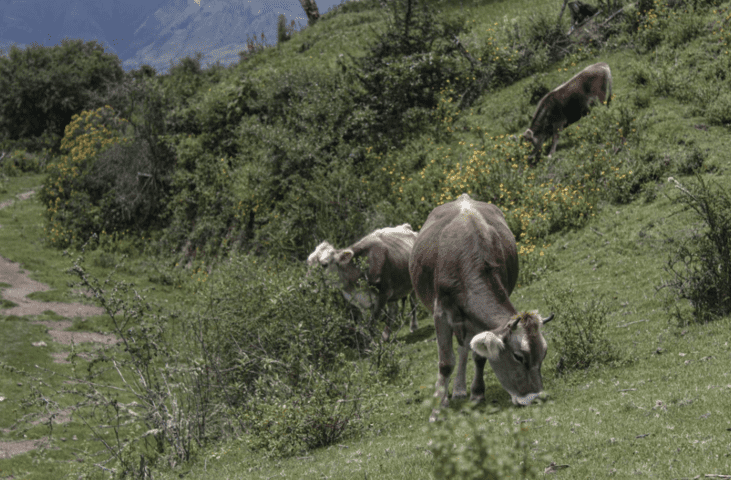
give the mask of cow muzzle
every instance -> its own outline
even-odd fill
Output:
[[[535,401],[537,401],[537,403],[541,403],[547,400],[548,396],[546,392],[540,391],[542,392],[529,394],[521,397],[516,395],[511,395],[511,398],[514,405],[518,405],[527,406],[531,404]]]

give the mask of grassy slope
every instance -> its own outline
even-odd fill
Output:
[[[668,239],[683,234],[690,218],[667,198],[673,194],[671,185],[659,181],[655,188],[656,200],[648,204],[642,197],[625,206],[607,205],[583,230],[551,236],[549,254],[555,257],[554,271],[544,279],[513,293],[513,300],[518,309],[546,308],[542,297],[554,287],[572,288],[579,301],[603,295],[612,309],[609,319],[611,339],[623,348],[631,362],[623,367],[596,369],[559,378],[555,375],[556,355],[551,350],[544,368],[545,383],[553,399],[542,406],[516,410],[490,373],[487,377],[487,396],[498,402],[483,408],[486,422],[494,422],[493,412],[510,409],[529,422],[535,452],[544,452],[554,462],[571,466],[557,475],[563,478],[625,477],[639,475],[655,478],[691,477],[703,473],[731,473],[731,460],[727,449],[731,414],[724,401],[731,389],[731,352],[727,339],[728,319],[706,326],[677,329],[662,306],[663,293],[655,290],[663,279],[662,267],[672,246]],[[299,458],[269,461],[235,441],[214,449],[190,473],[190,478],[234,479],[315,478],[361,479],[366,478],[431,478],[433,456],[428,452],[431,428],[426,421],[436,373],[436,355],[433,334],[427,340],[411,342],[407,336],[404,352],[404,376],[398,385],[385,386],[368,421],[370,426],[363,435]],[[693,127],[708,121],[688,115],[689,107],[670,99],[652,96],[648,107],[639,111],[646,119],[647,139],[667,146],[668,156],[692,141],[709,155],[705,163],[718,169],[713,179],[722,184],[731,184],[726,157],[729,145],[727,130],[716,126],[705,130]],[[492,135],[517,131],[502,119],[523,113],[515,111],[528,80],[482,98],[473,108],[474,115],[464,120]],[[586,59],[581,65],[560,64],[546,74],[546,84],[558,84],[587,64],[605,60],[612,66],[615,95],[624,96],[634,93],[626,78],[632,62],[654,62],[653,57],[621,52]],[[467,12],[485,26],[536,5],[538,1],[519,6],[501,2]],[[462,402],[453,404],[454,411],[467,406]],[[419,333],[428,335],[430,327],[423,327]],[[431,319],[421,319],[421,325],[428,325]]]
[[[647,205],[642,198],[627,206],[607,206],[583,230],[552,236],[549,252],[556,259],[550,276],[513,293],[517,309],[546,309],[542,296],[556,286],[573,288],[580,300],[603,294],[614,310],[609,319],[612,339],[625,348],[633,363],[622,367],[597,369],[558,379],[552,371],[557,361],[551,350],[544,368],[545,384],[553,399],[540,407],[516,409],[491,375],[487,375],[487,396],[498,402],[482,408],[487,423],[495,421],[497,409],[513,411],[529,422],[535,450],[547,453],[554,462],[571,466],[557,474],[564,478],[643,475],[653,478],[691,477],[703,473],[731,473],[731,462],[727,448],[731,414],[725,406],[731,384],[728,375],[731,357],[727,339],[728,319],[708,326],[678,329],[671,325],[655,287],[662,281],[662,267],[668,251],[667,236],[679,235],[689,220],[663,194],[672,194],[669,184],[658,184],[658,198]],[[396,384],[385,386],[380,396],[370,400],[369,428],[360,437],[343,440],[339,445],[317,450],[302,458],[267,460],[234,441],[214,448],[192,467],[189,478],[408,478],[421,479],[431,477],[430,428],[426,421],[436,373],[436,350],[428,319],[422,317],[420,335],[405,337],[403,374]],[[60,298],[70,299],[64,271],[70,259],[32,239],[40,239],[40,205],[31,200],[0,213],[0,255],[23,263],[37,279],[54,285]],[[272,50],[262,56],[257,74],[270,75],[295,56],[305,63],[321,55],[332,68],[339,53],[356,53],[357,49],[348,50],[347,36],[368,32],[363,20],[369,18],[376,27],[381,23],[377,13],[366,12],[338,17],[296,37],[279,51]],[[687,107],[667,99],[652,96],[649,107],[640,112],[648,117],[648,137],[672,147],[691,138],[710,155],[707,163],[719,168],[715,180],[729,185],[726,129],[712,127],[707,131],[692,128],[703,118],[684,118]],[[501,119],[514,112],[527,81],[484,97],[475,107],[475,115],[467,119],[491,134],[510,133]],[[561,4],[548,6],[536,0],[494,2],[478,8],[465,4],[465,13],[486,28],[494,22],[542,7],[556,13]],[[603,60],[612,64],[616,95],[629,95],[626,74],[632,55],[623,53],[589,59],[579,66],[561,65],[547,75],[547,83],[558,83],[587,63]],[[45,478],[45,473],[27,455],[0,461],[0,477],[31,470],[36,472],[28,478]],[[9,328],[21,323],[4,319],[3,344],[25,345],[30,330]],[[123,272],[152,294],[147,267],[143,260]],[[182,301],[175,291],[158,285],[154,295],[176,303]],[[15,414],[8,403],[0,407],[0,426],[7,427]],[[34,363],[18,355],[4,355],[2,359],[26,367]],[[89,262],[100,267],[109,262],[95,252]],[[295,53],[305,41],[312,44],[306,55]],[[4,373],[9,389],[19,378]],[[467,402],[453,403],[454,411],[467,406]],[[9,186],[0,201],[14,193]],[[69,426],[66,435],[76,432],[77,426]],[[27,185],[38,185],[34,177]]]

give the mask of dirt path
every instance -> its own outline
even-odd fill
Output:
[[[0,282],[11,286],[0,290],[1,297],[17,305],[6,309],[0,309],[0,315],[31,316],[39,315],[46,311],[52,311],[59,315],[69,319],[77,317],[86,318],[91,316],[104,314],[104,310],[99,307],[75,303],[45,302],[34,300],[26,297],[31,293],[43,291],[48,291],[50,287],[40,282],[30,279],[27,273],[21,268],[20,264],[0,257]],[[45,325],[47,332],[55,342],[66,345],[88,342],[110,345],[117,341],[116,336],[90,332],[66,331],[72,324],[71,320],[62,320],[58,321],[36,321],[31,323]],[[43,444],[45,439],[14,442],[0,442],[0,459],[4,459],[36,449]],[[66,363],[68,354],[64,353],[53,354],[54,362],[59,363]],[[55,423],[71,420],[69,414],[59,411]],[[15,196],[21,201],[29,198],[36,192],[32,190]],[[32,342],[29,348],[41,348],[46,346],[45,341]],[[5,208],[13,204],[15,200],[8,200],[0,203],[0,209]],[[1,401],[7,400],[0,394]]]

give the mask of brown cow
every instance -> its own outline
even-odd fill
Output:
[[[539,102],[529,127],[523,135],[526,140],[532,142],[535,148],[531,158],[537,161],[540,157],[541,150],[544,142],[549,136],[553,135],[553,141],[549,156],[555,153],[558,141],[559,131],[569,125],[574,123],[587,114],[591,105],[595,103],[605,103],[609,106],[612,94],[612,78],[609,66],[602,62],[587,67],[565,83],[557,87],[542,98]]]
[[[433,314],[438,346],[439,365],[435,397],[441,398],[441,407],[447,407],[449,379],[455,364],[451,335],[456,335],[460,348],[453,398],[466,397],[465,369],[470,345],[474,351],[475,375],[471,388],[471,400],[478,402],[484,400],[485,385],[483,377],[485,361],[489,360],[499,382],[510,395],[514,404],[528,405],[542,390],[541,366],[546,354],[547,345],[541,333],[541,326],[553,317],[544,320],[535,312],[518,314],[509,298],[518,278],[518,261],[516,243],[500,209],[494,205],[476,201],[464,193],[457,200],[437,207],[429,215],[416,240],[409,263],[411,278],[418,297]],[[429,421],[435,421],[439,410],[434,410]]]
[[[322,242],[308,258],[307,263],[309,267],[319,264],[329,271],[337,274],[344,297],[351,303],[367,309],[372,309],[373,318],[378,320],[387,303],[409,298],[411,309],[411,320],[410,331],[415,331],[418,327],[416,315],[416,305],[408,267],[409,256],[417,235],[408,223],[397,227],[385,228],[376,230],[346,249],[337,250],[327,242]],[[357,264],[358,258],[364,258],[367,262],[367,271],[362,271]],[[364,279],[369,288],[363,289],[357,287],[359,279]],[[387,339],[390,335],[390,328],[387,321],[383,336]]]

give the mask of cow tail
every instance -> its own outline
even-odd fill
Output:
[[[609,106],[611,101],[612,95],[612,76],[611,71],[609,67],[607,67],[606,84],[606,93],[607,91],[606,103],[607,107]]]

